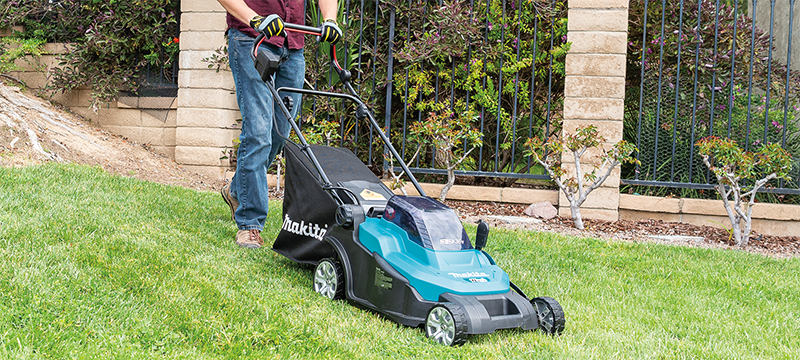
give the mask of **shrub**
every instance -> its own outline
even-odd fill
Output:
[[[597,128],[593,125],[577,128],[573,133],[565,134],[565,138],[559,139],[555,137],[545,141],[537,137],[531,138],[526,141],[526,154],[532,156],[547,172],[563,193],[570,203],[571,214],[576,228],[580,229],[584,228],[580,211],[580,207],[592,191],[600,186],[605,181],[616,166],[625,163],[637,163],[633,155],[637,150],[634,145],[623,140],[612,146],[610,150],[606,150],[603,145],[606,141],[605,137],[600,136]],[[601,148],[600,165],[593,167],[591,172],[584,172],[581,160],[588,150],[594,148]],[[573,157],[575,168],[575,174],[567,178],[563,178],[567,173],[561,162],[562,154]]]
[[[179,5],[177,0],[108,1],[96,0],[65,0],[55,1],[33,0],[14,0],[10,8],[3,13],[1,28],[16,24],[23,25],[25,30],[21,37],[50,41],[73,43],[72,51],[61,55],[61,66],[52,70],[49,89],[65,92],[84,86],[92,88],[91,107],[95,109],[100,105],[115,99],[119,91],[136,91],[141,84],[138,73],[149,64],[156,68],[170,65],[178,51],[177,24],[176,12]]]
[[[743,151],[734,140],[710,136],[697,141],[698,150],[705,164],[718,179],[715,188],[721,197],[731,223],[733,236],[738,246],[744,246],[748,243],[751,230],[751,222],[756,193],[771,180],[778,178],[787,179],[791,166],[792,160],[790,154],[775,143],[766,144],[754,152]]]
[[[481,133],[472,127],[477,116],[470,112],[463,114],[457,114],[447,111],[440,114],[433,112],[429,113],[426,121],[414,123],[411,127],[409,141],[417,143],[422,147],[428,146],[432,147],[435,155],[435,166],[446,169],[447,173],[447,182],[440,192],[439,201],[444,201],[449,190],[455,182],[455,175],[454,170],[467,159],[469,155],[474,149],[482,144]]]
[[[472,161],[461,164],[469,170],[494,168],[495,160],[500,171],[528,171],[523,162],[521,149],[526,135],[542,133],[548,120],[552,123],[550,134],[556,133],[563,99],[564,60],[568,45],[566,41],[566,4],[559,1],[516,1],[498,2],[475,1],[471,8],[469,2],[443,1],[377,3],[367,0],[362,11],[360,7],[351,8],[347,18],[340,18],[346,42],[338,47],[339,61],[353,72],[353,86],[379,119],[387,118],[387,86],[392,85],[389,116],[391,128],[402,130],[392,134],[395,145],[405,139],[412,123],[422,121],[431,113],[479,114],[484,139],[482,152],[474,151],[469,155]],[[354,148],[365,162],[379,160],[382,146],[374,141],[371,127],[367,123],[352,120],[353,107],[348,104],[332,104],[320,98],[305,102],[303,113],[340,122],[343,130],[341,142],[345,146]],[[328,74],[327,51],[316,52],[316,44],[307,41],[307,80],[323,89],[337,86],[337,78]],[[389,82],[387,73],[391,11],[395,11],[395,37],[392,46],[394,72]],[[433,163],[434,151],[422,154],[424,163]],[[499,149],[500,157],[495,157],[494,152]],[[409,162],[410,152],[404,158]]]
[[[482,154],[473,153],[473,170],[492,168],[510,172],[530,170],[521,167],[523,154],[515,150],[523,145],[525,136],[517,136],[519,132],[543,133],[548,119],[553,125],[546,137],[558,132],[559,112],[563,99],[564,59],[569,46],[566,42],[566,4],[562,2],[538,1],[524,1],[494,2],[478,1],[470,8],[468,3],[454,1],[435,6],[423,3],[400,9],[398,17],[410,23],[411,32],[402,31],[396,45],[396,56],[399,66],[394,75],[394,95],[401,100],[407,100],[408,109],[401,107],[402,111],[423,114],[448,110],[459,114],[470,113],[478,114],[484,139]],[[394,118],[400,119],[403,115],[399,109]],[[493,156],[496,150],[500,157]]]
[[[12,71],[18,71],[22,70],[17,64],[17,60],[22,59],[33,65],[33,59],[41,56],[43,52],[44,42],[38,39],[21,39],[14,37],[7,37],[5,38],[0,38],[0,68],[0,74],[6,74]]]

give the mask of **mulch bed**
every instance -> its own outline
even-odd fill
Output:
[[[584,219],[585,231],[576,230],[571,219],[557,217],[549,220],[545,220],[538,226],[525,226],[534,230],[557,232],[580,236],[588,236],[637,241],[654,241],[647,235],[674,235],[704,237],[703,244],[726,248],[738,248],[727,230],[708,226],[699,226],[681,223],[666,222],[659,220],[652,220],[630,221],[624,220],[612,222],[592,219]],[[744,250],[779,257],[800,257],[800,237],[792,236],[776,236],[759,234],[754,232],[751,236],[750,241]],[[446,204],[455,210],[465,219],[473,219],[489,215],[512,216],[524,216],[526,205],[476,202],[454,201],[446,200]],[[520,226],[508,226],[499,222],[493,222],[492,226],[516,227]],[[687,242],[682,245],[693,245]]]

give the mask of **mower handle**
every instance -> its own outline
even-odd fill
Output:
[[[342,94],[303,89],[287,88],[275,89],[274,85],[264,78],[270,91],[275,99],[280,99],[279,92],[285,91],[311,95],[331,96],[348,99],[358,104],[358,110],[362,112],[364,116],[368,118],[372,126],[377,129],[379,135],[388,149],[395,158],[399,160],[402,169],[406,172],[415,188],[423,196],[427,195],[391,143],[390,139],[383,132],[381,127],[368,108],[359,97],[356,91],[350,83],[351,73],[340,66],[337,60],[335,44],[331,44],[330,54],[332,67],[337,73],[345,88],[349,94]],[[301,150],[306,152],[315,168],[319,172],[324,183],[324,187],[332,188],[332,185],[316,159],[297,125],[291,117],[290,112],[281,100],[278,104],[295,132],[298,136],[302,145]],[[314,35],[319,39],[322,33],[322,29],[303,25],[284,23],[285,31]],[[266,39],[263,33],[255,39],[251,55],[255,64],[259,45]],[[284,60],[275,60],[278,66]],[[338,199],[336,192],[331,193]],[[284,46],[288,46],[286,39]]]
[[[322,29],[320,28],[290,23],[284,23],[284,27],[285,31],[311,35],[317,36],[317,42],[322,34]],[[344,82],[348,82],[351,77],[351,73],[347,70],[341,67],[336,56],[336,44],[331,44],[330,54],[331,60],[331,64],[339,77]],[[258,55],[258,48],[266,39],[265,35],[262,33],[256,37],[251,54],[251,58],[255,59]]]

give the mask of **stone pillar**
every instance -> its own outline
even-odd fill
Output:
[[[572,132],[577,127],[593,124],[599,128],[601,135],[607,139],[606,148],[611,146],[622,139],[624,106],[628,11],[628,0],[570,0],[569,5],[568,39],[572,44],[566,58],[566,72],[563,131]],[[619,219],[619,168],[617,168],[601,187],[593,191],[581,208],[581,217],[615,221]],[[596,163],[597,152],[588,152],[581,160],[582,171],[591,170],[591,166],[585,165]],[[573,157],[565,154],[562,159],[569,177],[576,172]],[[568,202],[562,193],[559,200],[560,216],[571,216]]]
[[[181,1],[180,69],[178,81],[178,108],[177,113],[175,158],[176,162],[185,168],[215,178],[223,178],[229,166],[228,159],[221,159],[227,149],[232,149],[233,139],[238,138],[237,119],[241,118],[235,96],[235,88],[231,72],[226,69],[210,69],[204,59],[213,55],[216,50],[227,46],[224,34],[226,27],[226,12],[216,0]]]

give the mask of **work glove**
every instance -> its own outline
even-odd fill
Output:
[[[280,16],[276,14],[271,14],[266,17],[258,15],[254,16],[250,22],[250,26],[260,33],[264,34],[267,39],[277,35],[285,35],[284,27],[284,23]]]
[[[327,42],[333,44],[339,41],[342,37],[342,30],[338,26],[335,20],[331,19],[326,19],[321,28],[321,34],[317,41],[322,42]]]

